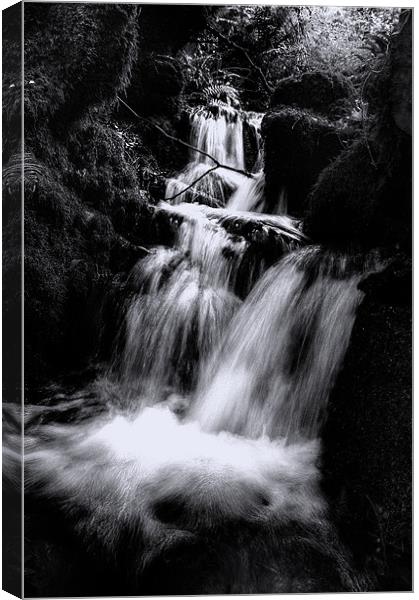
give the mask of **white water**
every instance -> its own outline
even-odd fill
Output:
[[[214,525],[225,519],[240,517],[250,522],[286,521],[293,518],[307,523],[323,514],[326,506],[317,491],[320,476],[314,464],[317,453],[317,443],[306,443],[287,447],[280,441],[273,442],[265,438],[253,441],[222,433],[216,435],[204,433],[197,423],[180,423],[167,407],[145,408],[136,418],[120,415],[79,426],[43,426],[43,437],[55,440],[40,447],[36,439],[28,436],[25,459],[28,489],[41,483],[42,494],[71,501],[88,512],[90,522],[82,524],[90,535],[97,533],[91,521],[100,523],[99,532],[112,548],[117,544],[118,530],[115,526],[120,518],[134,529],[141,525],[144,535],[155,539],[166,526],[155,520],[153,509],[159,503],[175,500],[185,506],[177,526],[191,531]]]
[[[198,379],[200,367],[217,346],[233,315],[242,302],[235,292],[237,273],[250,243],[243,236],[229,234],[224,225],[234,218],[246,223],[246,218],[256,223],[263,221],[263,227],[280,236],[284,250],[288,251],[300,243],[302,235],[291,219],[281,216],[244,215],[187,203],[171,206],[163,203],[160,208],[180,222],[174,248],[158,247],[147,257],[139,261],[131,275],[131,283],[138,291],[130,301],[121,335],[125,338],[122,357],[118,348],[114,363],[118,366],[126,394],[133,397],[136,405],[149,405],[166,398],[170,394],[182,395]]]
[[[224,168],[220,168],[210,173],[196,183],[195,182],[216,164],[210,157],[191,149],[190,154],[190,161],[184,170],[174,178],[168,180],[165,198],[170,199],[177,195],[173,200],[174,204],[186,201],[192,202],[197,200],[213,206],[224,206],[228,198],[242,183],[247,178],[243,175]],[[191,124],[190,144],[215,158],[220,164],[244,170],[243,123],[239,112],[231,108],[223,111],[216,118],[213,114],[202,111],[193,113],[190,120]],[[192,184],[195,185],[184,193],[180,193]]]
[[[156,248],[149,257],[141,261],[134,270],[133,276],[138,292],[131,301],[127,312],[125,325],[126,337],[121,364],[121,379],[126,389],[140,391],[143,397],[139,402],[149,404],[165,398],[170,393],[182,393],[184,387],[183,380],[190,380],[191,370],[196,370],[196,366],[215,346],[233,314],[241,302],[234,292],[234,280],[247,244],[243,239],[234,240],[219,224],[210,221],[198,211],[189,210],[189,214],[179,227],[175,249]]]
[[[216,207],[226,207],[232,211],[241,211],[262,213],[266,212],[266,206],[264,190],[265,180],[263,169],[263,148],[260,130],[263,117],[263,113],[243,113],[227,106],[215,115],[207,110],[200,110],[192,114],[191,123],[190,144],[211,156],[191,150],[189,162],[185,169],[174,178],[168,180],[166,190],[166,198],[176,204],[184,202],[199,202]],[[245,167],[243,130],[244,129],[243,118],[252,132],[257,152],[257,157],[252,170],[254,175],[251,177],[222,168],[207,173],[215,164],[210,157],[214,157],[220,164],[244,171]],[[270,212],[277,214],[287,214],[286,190],[281,190],[277,202]]]
[[[263,113],[243,113],[225,105],[222,110],[218,110],[215,116],[211,111],[203,109],[193,112],[190,119],[191,125],[190,144],[206,153],[207,155],[191,150],[189,163],[177,176],[168,180],[165,197],[176,204],[184,202],[198,202],[217,207],[227,207],[233,211],[265,212],[263,160],[263,151],[260,131]],[[245,171],[244,143],[243,132],[244,126],[243,119],[245,119],[248,127],[252,131],[257,151],[257,157],[253,170],[253,178],[224,168],[219,168],[205,175],[215,164],[209,156],[213,157],[221,164]],[[286,205],[280,197],[274,211],[278,214],[286,214]]]
[[[291,254],[269,270],[250,295],[242,309],[236,316],[224,338],[222,349],[213,355],[197,387],[195,403],[190,418],[197,420],[206,431],[226,430],[249,438],[257,438],[265,434],[273,439],[283,437],[291,440],[317,438],[326,411],[328,395],[344,356],[348,345],[357,307],[363,295],[357,288],[363,271],[351,274],[346,265],[346,257],[323,256],[320,249],[309,247]]]

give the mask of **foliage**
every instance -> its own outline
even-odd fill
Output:
[[[304,66],[307,70],[324,69],[339,72],[359,83],[366,72],[375,65],[377,58],[382,57],[387,51],[391,34],[398,18],[399,9],[373,8],[314,7],[306,9],[304,29],[304,48],[305,62]]]

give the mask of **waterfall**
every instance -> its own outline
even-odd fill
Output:
[[[263,170],[263,150],[260,131],[263,113],[241,112],[227,105],[217,106],[217,110],[203,107],[193,112],[190,117],[190,144],[194,147],[200,149],[203,153],[190,149],[188,165],[177,176],[168,180],[165,197],[177,204],[184,202],[199,202],[216,207],[226,206],[234,211],[265,212],[264,195],[265,180]],[[254,177],[251,178],[224,168],[219,168],[208,173],[215,165],[209,156],[213,157],[221,164],[241,170],[245,170],[244,142],[243,133],[244,121],[252,133],[258,156],[253,167]],[[286,205],[279,201],[276,210],[276,214],[286,214]]]
[[[190,144],[201,150],[206,154],[190,150],[189,162],[185,169],[174,178],[170,179],[167,184],[165,197],[169,199],[176,195],[175,203],[199,201],[214,206],[224,206],[229,195],[238,188],[246,177],[240,174],[224,168],[220,168],[199,179],[214,166],[214,162],[207,154],[213,157],[221,164],[243,170],[244,166],[243,122],[239,111],[226,106],[222,111],[218,111],[215,115],[208,110],[203,109],[193,112],[190,118]],[[184,193],[179,193],[193,184],[195,185]]]
[[[217,105],[217,111],[202,107],[190,115],[190,144],[194,147],[200,149],[203,153],[191,149],[189,155],[189,163],[177,176],[168,180],[166,188],[166,199],[176,204],[187,202],[199,202],[215,207],[227,207],[233,211],[265,212],[265,179],[263,169],[263,149],[260,131],[263,113],[241,112],[227,105],[221,108]],[[222,168],[214,169],[214,163],[209,156],[213,157],[221,164],[243,170],[245,166],[243,131],[244,121],[252,133],[258,156],[253,167],[254,176],[250,177]],[[287,204],[284,190],[281,190],[277,203],[272,212],[276,214],[286,214]]]
[[[175,249],[156,248],[149,257],[141,261],[133,271],[132,280],[138,291],[130,302],[126,317],[125,330],[126,340],[122,355],[116,359],[120,361],[121,377],[125,386],[133,390],[142,390],[146,403],[153,403],[171,391],[181,393],[193,375],[195,364],[205,357],[217,342],[221,333],[241,301],[233,292],[234,280],[246,243],[243,239],[233,240],[223,228],[195,214],[180,225]]]
[[[370,261],[362,269],[354,270],[347,257],[322,252],[319,248],[308,247],[290,254],[268,271],[254,289],[225,334],[222,348],[212,356],[198,385],[191,418],[199,421],[204,429],[210,431],[225,430],[254,439],[267,434],[268,438],[313,439],[317,437],[326,411],[328,395],[344,356],[348,344],[357,307],[363,295],[357,287],[365,269],[372,268]]]
[[[125,321],[122,327],[123,351],[118,348],[114,359],[113,370],[118,370],[127,394],[134,394],[136,403],[149,405],[164,399],[170,394],[183,394],[189,390],[198,377],[201,365],[217,345],[231,318],[242,302],[236,293],[237,274],[250,243],[241,235],[229,233],[228,224],[234,226],[235,213],[220,209],[210,209],[205,206],[184,203],[173,206],[162,204],[160,208],[179,220],[174,248],[158,247],[148,256],[137,263],[130,276],[130,286],[136,291],[129,300]],[[275,230],[285,251],[289,251],[301,242],[303,236],[291,219],[274,216],[263,221],[265,229]],[[257,224],[263,217],[254,216],[253,220]],[[246,221],[246,216],[236,215],[242,221]]]
[[[42,406],[26,406],[25,470],[29,494],[56,499],[76,522],[75,529],[87,544],[98,545],[113,556],[124,555],[122,530],[142,549],[133,558],[135,574],[145,572],[151,563],[199,536],[220,543],[220,555],[231,542],[222,537],[225,526],[249,527],[243,546],[246,567],[238,578],[238,592],[247,593],[247,571],[256,569],[254,535],[268,552],[272,572],[277,566],[276,543],[296,527],[306,532],[313,528],[325,548],[330,530],[327,518],[327,505],[320,488],[321,474],[317,466],[320,450],[320,436],[331,388],[342,364],[362,294],[357,285],[363,276],[379,267],[377,257],[353,257],[308,245],[299,222],[286,215],[286,190],[278,198],[277,214],[264,214],[263,150],[260,144],[252,178],[220,168],[196,182],[214,163],[206,156],[191,149],[188,167],[167,183],[166,198],[176,197],[155,207],[155,219],[164,216],[176,234],[172,246],[156,246],[134,266],[128,277],[120,328],[109,369],[89,387],[63,402],[63,393],[45,400]],[[191,144],[233,168],[244,169],[243,114],[234,107],[195,111],[191,116]],[[7,434],[8,464],[19,454],[19,439]],[[265,264],[261,247],[280,259]],[[260,127],[260,116],[249,118],[257,138]],[[230,572],[222,589],[231,590]],[[292,580],[288,591],[301,591]],[[341,565],[343,559],[336,555],[334,560]]]

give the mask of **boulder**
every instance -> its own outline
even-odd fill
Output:
[[[407,137],[391,128],[382,135],[358,139],[332,163],[322,171],[308,198],[305,211],[304,232],[314,241],[340,246],[361,245],[366,248],[382,245],[402,244],[407,250],[411,244],[411,143]]]
[[[271,100],[271,107],[273,108],[285,105],[309,109],[331,118],[335,113],[344,108],[345,103],[347,103],[351,96],[352,90],[350,83],[344,76],[338,73],[332,73],[324,71],[315,71],[313,72],[307,72],[297,76],[290,76],[279,81],[273,94]]]
[[[412,88],[411,65],[411,10],[402,11],[398,32],[392,39],[389,52],[379,71],[366,79],[366,97],[369,103],[370,117],[364,124],[362,134],[357,141],[322,172],[308,199],[305,216],[304,230],[314,241],[344,245],[360,244],[365,247],[400,245],[409,253],[411,248],[412,196],[412,174],[411,109]]]

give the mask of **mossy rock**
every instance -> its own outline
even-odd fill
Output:
[[[345,142],[355,134],[348,128],[341,128],[336,124],[321,116],[299,108],[282,107],[281,109],[268,113],[262,123],[262,132],[265,142],[265,169],[266,185],[265,189],[267,201],[273,208],[276,206],[281,188],[285,187],[288,198],[288,212],[293,215],[301,216],[306,198],[320,173],[331,160],[341,153],[345,146]]]
[[[29,385],[48,379],[63,369],[80,368],[95,352],[94,344],[99,338],[100,329],[97,314],[100,310],[100,296],[106,294],[106,286],[115,272],[128,272],[145,251],[140,244],[142,240],[141,233],[148,229],[144,221],[137,233],[137,244],[131,242],[115,231],[111,216],[87,206],[72,189],[62,184],[58,173],[32,158],[36,166],[25,177],[25,328],[26,375]],[[137,199],[138,210],[144,219],[146,213]],[[100,287],[101,294],[96,293]]]
[[[88,106],[114,102],[117,94],[122,94],[130,82],[130,73],[138,52],[138,7],[134,5],[96,5],[51,3],[45,6],[30,2],[25,8],[25,113],[26,127],[30,127],[41,121],[49,120],[59,112],[61,125],[79,114]],[[62,58],[66,56],[71,56],[71,62]]]
[[[2,133],[2,156],[4,165],[16,150],[21,138],[22,112],[21,100],[22,88],[21,76],[22,70],[22,13],[23,7],[20,2],[8,7],[3,14],[2,27],[3,42],[2,51],[2,119],[3,128]]]
[[[380,245],[402,244],[407,249],[411,244],[411,174],[410,145],[408,139],[397,135],[391,135],[383,142],[377,143],[377,138],[359,139],[321,173],[307,201],[304,223],[304,231],[312,240],[341,246],[359,244],[370,248]]]
[[[290,76],[279,81],[273,94],[271,100],[271,107],[274,108],[283,105],[287,105],[309,109],[330,117],[337,111],[344,108],[346,101],[351,98],[352,89],[348,80],[340,74],[323,71],[316,71],[314,72],[307,72],[297,76]]]

